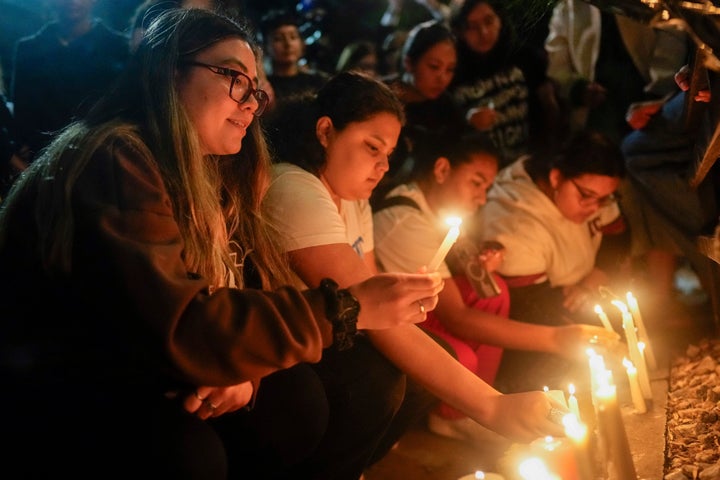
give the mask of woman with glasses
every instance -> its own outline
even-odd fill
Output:
[[[308,363],[320,360],[323,348],[334,342],[351,349],[357,329],[384,328],[423,320],[417,304],[434,309],[442,282],[437,275],[391,275],[377,277],[340,289],[328,278],[319,289],[301,291],[290,287],[287,263],[274,244],[275,233],[260,215],[259,204],[269,182],[269,155],[256,118],[267,105],[267,95],[257,88],[256,58],[247,31],[233,20],[202,9],[177,9],[161,15],[150,26],[124,74],[85,118],[66,127],[17,182],[0,209],[0,272],[8,281],[1,294],[0,365],[3,381],[3,432],[14,439],[5,453],[3,466],[28,478],[50,478],[63,473],[82,478],[194,478],[201,479],[306,477],[301,462],[317,449],[328,425],[328,394]]]
[[[500,172],[488,194],[486,206],[478,211],[469,228],[478,241],[495,240],[506,246],[506,257],[498,270],[509,287],[511,302],[510,317],[531,323],[555,325],[576,322],[599,323],[593,308],[599,299],[600,287],[608,285],[611,276],[595,264],[604,233],[617,233],[625,228],[614,194],[625,174],[624,160],[618,145],[598,132],[582,131],[573,135],[556,155],[525,155]],[[534,376],[528,372],[536,368],[547,368],[549,373],[562,374],[564,368],[551,369],[541,360],[546,354],[506,351],[497,376],[498,388],[512,390],[524,388],[523,380]],[[549,378],[546,373],[533,378]]]

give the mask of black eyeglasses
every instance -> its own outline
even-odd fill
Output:
[[[251,96],[256,100],[258,106],[253,115],[259,117],[265,110],[269,102],[269,96],[265,91],[253,87],[253,83],[250,77],[242,72],[232,69],[224,67],[207,64],[195,61],[186,61],[184,65],[204,67],[216,74],[231,78],[229,93],[230,98],[240,104],[246,103]]]
[[[592,206],[596,205],[599,207],[606,207],[616,202],[619,197],[615,192],[603,197],[597,197],[595,194],[591,193],[576,183],[572,178],[568,180],[573,184],[580,195],[579,203],[583,206]]]

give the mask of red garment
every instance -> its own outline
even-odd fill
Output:
[[[490,385],[494,383],[502,355],[503,348],[484,344],[479,342],[463,340],[451,334],[437,317],[433,311],[427,313],[427,319],[418,326],[447,342],[452,348],[458,361]],[[452,277],[460,291],[465,304],[479,310],[494,314],[507,319],[509,315],[510,303],[509,291],[503,279],[498,274],[492,273],[502,292],[494,297],[480,298],[464,275],[457,275]],[[445,418],[455,419],[467,417],[464,413],[444,403],[440,403],[435,412]]]

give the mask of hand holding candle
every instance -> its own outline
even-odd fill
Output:
[[[451,227],[442,243],[434,256],[427,265],[427,272],[435,272],[443,261],[450,249],[457,239],[460,233],[459,226],[463,221],[458,217],[450,217],[445,220]]]

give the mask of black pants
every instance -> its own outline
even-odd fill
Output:
[[[504,393],[514,393],[532,390],[540,390],[545,386],[554,389],[566,390],[568,380],[580,383],[580,378],[584,378],[587,365],[580,360],[576,361],[551,353],[505,349],[502,358],[496,378],[495,387]],[[547,281],[542,284],[511,288],[510,293],[511,302],[510,315],[512,319],[533,324],[556,326],[574,323],[584,323],[600,325],[599,318],[590,314],[571,314],[562,305],[564,298],[561,288],[553,288]]]
[[[60,478],[64,474],[80,479],[161,478],[201,480],[297,478],[308,479],[358,480],[398,409],[405,393],[405,376],[360,336],[353,349],[342,352],[327,348],[321,362],[314,365],[304,363],[262,379],[253,410],[241,410],[204,421],[186,412],[177,400],[169,400],[159,393],[147,393],[148,389],[121,387],[110,381],[108,388],[101,388],[94,381],[37,386],[34,382],[7,382],[9,395],[3,396],[0,405],[5,413],[0,429],[12,441],[0,453],[0,464],[6,472],[19,472],[15,478],[28,479]]]
[[[330,418],[327,431],[315,454],[294,471],[293,477],[307,479],[357,480],[368,465],[399,408],[405,393],[405,375],[375,349],[365,337],[359,336],[352,349],[340,352],[332,347],[324,351],[321,362],[312,366],[325,386],[330,409]]]

